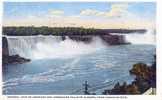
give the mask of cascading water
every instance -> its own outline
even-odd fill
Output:
[[[131,43],[134,44],[151,44],[155,45],[155,38],[156,40],[155,36],[156,37],[155,33],[156,35],[155,31],[151,30],[147,30],[146,32],[142,34],[143,33],[133,33],[125,35],[126,37],[126,41]]]
[[[56,58],[67,58],[72,57],[77,55],[88,54],[104,47],[105,47],[104,42],[98,37],[93,37],[92,43],[86,44],[83,42],[77,42],[72,40],[67,37],[66,37],[65,41],[64,39],[63,41],[61,36],[6,36],[8,41],[9,49],[9,54],[12,55],[18,54],[23,57],[33,59],[37,59]],[[125,36],[125,40],[126,42],[130,42],[132,44],[155,44],[155,34],[153,31],[149,30],[145,33],[136,33],[124,34]]]
[[[151,64],[153,61],[153,56],[155,53],[155,45],[147,45],[141,40],[138,41],[138,38],[136,38],[136,41],[131,41],[135,38],[131,32],[128,37],[126,34],[126,40],[132,43],[132,45],[122,45],[110,46],[106,47],[103,41],[98,37],[94,37],[90,43],[78,42],[72,40],[67,37],[63,41],[61,36],[6,36],[8,41],[9,54],[12,55],[18,54],[23,57],[33,59],[29,63],[17,64],[12,64],[6,65],[6,69],[3,72],[3,94],[14,95],[24,95],[28,94],[37,95],[46,95],[52,94],[50,95],[64,94],[62,95],[76,94],[81,95],[83,90],[77,92],[75,91],[83,88],[82,86],[83,82],[87,80],[92,87],[92,92],[97,94],[101,93],[106,89],[110,88],[118,82],[125,82],[129,83],[133,81],[133,77],[129,75],[129,71],[133,64],[141,62],[148,64]],[[147,33],[143,34],[137,34],[143,37],[147,37]],[[133,45],[137,41],[143,45]],[[93,86],[99,86],[98,90],[94,90]],[[70,58],[68,59],[61,59],[63,58]],[[151,39],[154,37],[150,37]]]
[[[101,39],[97,37],[94,37],[92,42],[88,44],[86,44],[82,42],[77,42],[70,39],[68,37],[63,41],[61,36],[13,36],[8,36],[7,39],[8,39],[9,49],[9,54],[12,55],[18,54],[23,57],[33,59],[37,59],[54,58],[67,58],[72,57],[77,55],[86,54],[90,53],[97,50],[98,49],[103,48],[104,46]]]

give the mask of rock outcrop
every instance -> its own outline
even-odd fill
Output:
[[[109,89],[104,90],[103,94],[104,94],[108,95],[106,94],[120,95],[125,94],[123,95],[134,94],[141,94],[145,92],[147,90],[152,87],[152,88],[156,88],[156,59],[153,64],[150,66],[147,65],[143,63],[138,63],[133,65],[133,67],[130,71],[131,76],[132,75],[135,75],[135,79],[132,83],[127,85],[127,84],[125,81],[121,86],[119,82],[115,84],[114,88],[109,90]]]
[[[97,37],[101,38],[101,40],[102,40],[109,45],[115,45],[128,44],[125,40],[125,37],[122,35],[114,35],[108,34],[106,35],[97,35]],[[69,37],[69,38],[75,41],[79,42],[80,41],[86,43],[90,43],[93,39],[93,37],[96,37],[93,35],[72,35],[67,37]]]
[[[2,37],[2,55],[5,56],[9,56],[9,55],[8,42],[6,37]]]
[[[18,55],[14,55],[10,56],[3,56],[2,60],[3,64],[3,65],[12,64],[19,64],[23,63],[28,62],[31,60],[29,59],[28,59],[21,57]]]
[[[123,44],[129,44],[127,43],[126,43],[125,38],[123,35],[114,35],[108,34],[110,35],[102,35],[100,36],[102,40],[104,40],[107,44],[112,45],[118,45]]]
[[[31,61],[29,60],[31,59],[28,59],[21,57],[18,55],[9,55],[9,51],[7,38],[6,37],[2,37],[2,65],[13,64],[19,64],[27,62]]]
[[[92,35],[72,35],[67,37],[71,38],[70,39],[78,42],[81,41],[85,43],[90,43],[92,41],[93,37]]]

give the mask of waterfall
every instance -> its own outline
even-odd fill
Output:
[[[101,48],[105,47],[100,38],[96,37],[94,37],[92,42],[88,44],[86,44],[82,42],[77,42],[72,40],[67,37],[66,37],[65,41],[64,39],[63,41],[61,36],[7,36],[8,43],[9,47],[9,55],[13,55],[18,54],[23,57],[32,59],[36,59],[53,58],[67,58],[77,56],[77,55],[88,54],[97,50]]]
[[[46,43],[46,44],[59,42],[61,40],[60,38],[62,37],[58,37],[44,36],[7,36],[8,43],[9,47],[9,55],[13,55],[18,54],[23,57],[30,58],[32,58],[34,55],[33,50],[37,49],[37,44],[42,43],[42,42]]]
[[[21,56],[21,57],[33,59],[55,58],[67,58],[85,54],[88,54],[100,49],[106,47],[104,42],[103,41],[103,40],[96,36],[93,36],[92,41],[89,43],[80,42],[71,40],[69,37],[66,37],[64,41],[62,38],[62,36],[43,36],[39,35],[41,36],[6,36],[7,38],[8,43],[9,55],[13,55],[17,54]],[[144,34],[140,33],[135,33],[125,34],[124,33],[126,42],[130,42],[132,44],[155,44],[155,32],[149,30],[145,33]]]
[[[126,41],[131,43],[134,44],[151,44],[155,45],[156,40],[155,42],[156,37],[155,39],[156,35],[155,31],[151,30],[147,30],[146,32],[142,34],[143,33],[132,33],[125,35],[126,39]]]

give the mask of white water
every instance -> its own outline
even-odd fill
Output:
[[[82,90],[78,93],[73,91],[83,88],[82,85],[85,80],[89,80],[88,81],[92,87],[100,85],[103,86],[103,83],[108,82],[107,84],[112,81],[115,80],[113,85],[118,81],[122,81],[131,82],[133,78],[128,73],[131,66],[135,63],[141,62],[146,63],[151,63],[153,60],[153,56],[155,47],[151,45],[121,45],[117,46],[110,46],[110,47],[99,50],[89,55],[78,56],[74,58],[66,59],[53,59],[33,60],[28,63],[19,64],[7,65],[8,70],[5,70],[3,80],[4,78],[3,89],[3,93],[6,94],[12,94],[16,95],[21,94],[43,94],[41,95],[50,94],[68,94],[66,95],[73,94],[82,94]],[[106,88],[110,88],[108,87],[106,86]],[[102,91],[98,92],[101,93]],[[93,91],[96,92],[96,90]]]
[[[147,30],[146,33],[142,34],[137,33],[133,33],[125,35],[126,37],[126,41],[131,43],[134,44],[151,44],[155,45],[156,39],[155,41],[156,37],[155,39],[156,35],[155,36],[156,33],[152,30]]]
[[[70,39],[67,37],[63,42],[60,36],[29,36],[21,37],[19,36],[15,37],[11,36],[12,37],[7,37],[9,46],[9,51],[10,55],[18,54],[23,57],[33,59],[37,59],[54,58],[70,58],[75,56],[84,54],[88,54],[105,47],[100,38],[96,37],[95,36],[90,44],[86,44],[82,42],[77,42]]]
[[[64,41],[61,38],[61,36],[7,36],[9,47],[9,51],[10,55],[13,55],[18,54],[23,57],[33,59],[44,59],[49,58],[47,59],[56,58],[69,58],[74,57],[79,55],[88,54],[95,52],[95,51],[106,47],[104,44],[104,42],[98,37],[93,37],[92,43],[86,44],[82,42],[77,42],[72,40],[67,37],[66,38]],[[133,44],[155,44],[155,34],[153,31],[149,30],[147,32],[143,34],[137,33],[124,34],[125,36],[126,42],[129,42]]]
[[[118,81],[132,82],[132,76],[129,76],[129,70],[132,64],[140,62],[147,63],[151,63],[152,61],[155,47],[151,45],[126,45],[112,46],[106,47],[100,38],[94,37],[92,42],[88,44],[81,42],[72,41],[71,39],[67,38],[63,42],[60,36],[34,36],[16,37],[10,36],[12,37],[7,37],[9,45],[9,50],[10,54],[18,54],[26,58],[30,58],[32,61],[28,63],[8,65],[7,66],[8,69],[3,71],[4,75],[3,76],[4,81],[3,86],[3,94],[12,94],[16,95],[21,94],[43,94],[41,95],[49,94],[62,94],[66,95],[73,94],[81,94],[83,93],[73,92],[74,91],[83,88],[82,83],[87,79],[91,86],[98,86],[97,84],[103,85],[103,83],[110,82],[116,80],[113,85]],[[42,59],[44,60],[34,60],[32,59]],[[71,59],[61,59],[63,58],[71,58]],[[101,93],[100,88],[98,93]],[[111,87],[106,86],[106,88],[110,88]],[[57,58],[55,59],[49,59],[50,58]],[[44,58],[49,58],[45,60]],[[94,92],[97,93],[95,89]],[[71,57],[76,57],[72,58]]]

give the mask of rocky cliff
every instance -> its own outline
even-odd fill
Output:
[[[2,37],[2,65],[13,64],[18,64],[28,62],[31,60],[29,59],[28,59],[21,57],[18,55],[9,55],[9,51],[7,38],[6,37]]]
[[[122,35],[114,35],[108,34],[106,35],[96,35],[99,37],[106,43],[109,45],[116,45],[123,44],[127,44],[126,40],[125,42],[125,37]],[[92,40],[94,36],[95,35],[72,35],[67,37],[69,37],[69,38],[75,41],[81,41],[86,43],[90,43]]]
[[[3,56],[9,56],[8,43],[8,42],[6,37],[2,37],[2,52]]]

